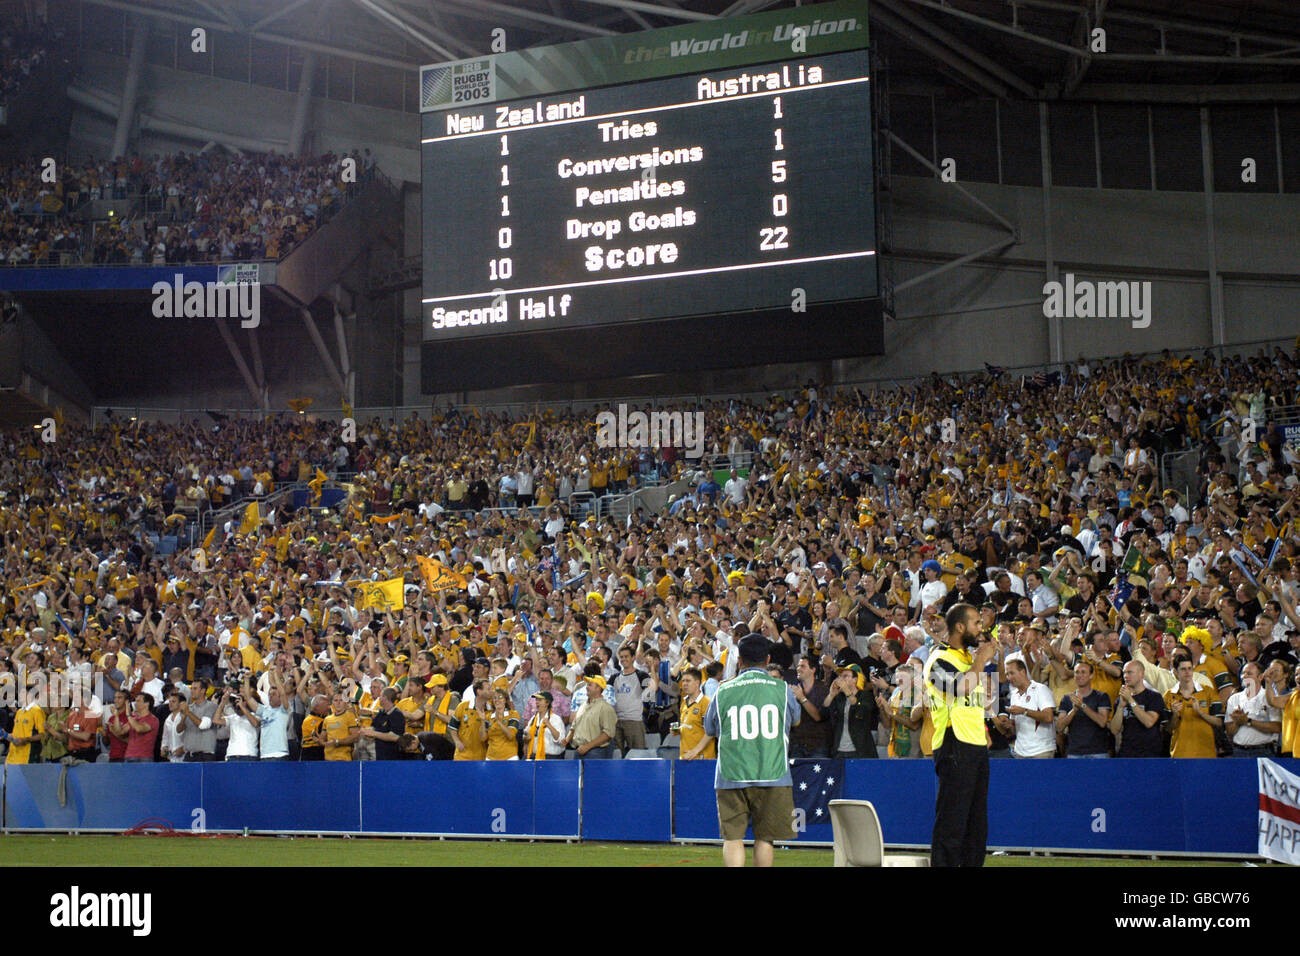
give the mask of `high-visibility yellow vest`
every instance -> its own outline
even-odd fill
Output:
[[[958,741],[985,747],[987,743],[984,719],[985,691],[983,684],[978,681],[965,696],[947,693],[936,688],[932,681],[931,671],[937,661],[944,660],[953,665],[961,675],[972,668],[972,656],[969,651],[955,649],[945,643],[929,656],[925,668],[925,682],[930,699],[934,732],[932,748],[938,750],[950,725]]]

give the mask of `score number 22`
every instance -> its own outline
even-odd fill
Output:
[[[765,251],[788,249],[788,228],[780,225],[760,228],[760,250]],[[786,159],[773,159],[771,163],[771,182],[782,183],[787,179]],[[775,193],[772,198],[772,213],[774,217],[784,217],[788,211],[788,202],[786,193]],[[782,135],[782,129],[779,125],[774,131],[775,140],[773,152],[784,152],[784,145]],[[774,97],[774,119],[783,119],[781,97]]]

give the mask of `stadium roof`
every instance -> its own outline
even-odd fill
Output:
[[[893,88],[925,90],[960,89],[1003,97],[1168,102],[1300,100],[1300,3],[1282,0],[870,0],[872,39],[890,65]],[[83,0],[96,5],[384,65],[413,69],[423,64],[489,53],[493,27],[504,27],[513,49],[795,6],[794,0],[195,0]],[[1105,30],[1106,53],[1091,52],[1088,41],[1096,27]]]

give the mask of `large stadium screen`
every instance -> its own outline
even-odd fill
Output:
[[[865,3],[845,2],[494,56],[423,69],[423,315],[426,341],[525,332],[742,312],[870,298],[878,294],[867,37]]]

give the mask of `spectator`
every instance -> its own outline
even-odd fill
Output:
[[[883,721],[887,721],[889,730],[888,756],[901,758],[918,757],[922,755],[919,737],[924,726],[923,705],[919,662],[915,665],[910,658],[896,670],[897,684],[888,698],[881,690],[876,693],[877,706]]]
[[[1212,688],[1197,688],[1194,679],[1194,666],[1189,656],[1178,660],[1175,673],[1179,684],[1165,694],[1164,702],[1169,713],[1169,727],[1172,737],[1170,756],[1178,758],[1216,758],[1215,729],[1223,725],[1223,705]]]
[[[1118,744],[1116,756],[1121,757],[1156,757],[1169,756],[1162,728],[1168,717],[1164,700],[1158,692],[1145,687],[1143,664],[1136,660],[1131,660],[1123,666],[1123,682],[1118,692],[1115,711],[1109,722],[1110,731],[1116,735]]]
[[[612,745],[617,728],[617,718],[615,708],[603,697],[607,682],[603,676],[595,674],[584,677],[587,697],[575,714],[567,741],[575,747],[579,758],[610,758]]]
[[[680,739],[680,758],[684,760],[703,759],[715,759],[717,754],[716,741],[705,732],[703,726],[710,700],[702,694],[702,673],[696,668],[687,668],[681,675],[681,707],[678,728]]]
[[[216,739],[217,733],[214,719],[218,704],[208,698],[210,685],[207,679],[197,676],[191,684],[190,699],[181,705],[185,720],[182,730],[182,745],[186,762],[213,762],[216,758]]]
[[[40,763],[42,739],[45,731],[45,712],[38,704],[38,693],[34,688],[23,692],[24,703],[15,715],[12,730],[5,735],[9,745],[6,757],[6,764]]]
[[[373,717],[369,727],[362,728],[362,735],[374,740],[375,760],[391,760],[398,759],[400,755],[400,742],[406,727],[405,715],[396,707],[398,691],[394,688],[385,687],[379,696],[379,706]]]
[[[1006,662],[1006,671],[1011,687],[1009,702],[1005,715],[999,715],[999,724],[1005,733],[1009,730],[1014,737],[1013,755],[1020,758],[1053,758],[1056,753],[1056,738],[1054,716],[1056,702],[1053,694],[1046,685],[1031,680],[1024,659],[1011,659]]]
[[[1075,690],[1060,701],[1060,715],[1056,720],[1057,731],[1066,738],[1066,758],[1102,758],[1110,756],[1112,739],[1108,727],[1111,705],[1109,696],[1091,687],[1095,667],[1088,659],[1080,659],[1074,667]]]
[[[614,742],[625,755],[629,749],[644,749],[646,745],[646,733],[644,719],[644,700],[650,684],[648,675],[636,668],[634,663],[635,653],[632,647],[625,644],[617,651],[620,670],[611,683],[615,693],[615,708],[617,720]]]
[[[173,690],[168,696],[168,713],[162,725],[160,755],[165,760],[172,763],[181,763],[185,761],[186,755],[183,743],[184,726],[186,719],[183,709],[184,697],[179,691]]]
[[[147,692],[141,692],[134,697],[132,704],[132,709],[126,721],[130,729],[124,756],[124,762],[153,762],[156,742],[159,734],[159,720],[151,711],[156,700]]]
[[[818,668],[813,657],[805,654],[800,657],[797,667],[797,681],[792,687],[792,692],[802,711],[802,719],[791,728],[790,753],[791,758],[828,757],[830,753],[832,727],[824,708],[829,688],[818,677]]]
[[[1253,758],[1276,755],[1279,736],[1282,728],[1281,711],[1269,705],[1259,664],[1252,662],[1246,664],[1241,671],[1242,689],[1231,696],[1226,705],[1227,730],[1232,746],[1232,756]]]
[[[351,761],[353,744],[360,736],[358,719],[350,707],[344,694],[340,691],[335,693],[331,701],[331,712],[323,718],[320,733],[323,738],[324,759],[328,761]],[[283,755],[287,758],[287,744]]]
[[[539,691],[533,696],[536,703],[536,710],[532,718],[528,721],[526,730],[527,752],[529,759],[555,759],[563,757],[565,748],[564,743],[566,732],[563,721],[552,709],[552,695],[545,691]]]
[[[485,680],[479,680],[474,683],[472,697],[467,697],[459,703],[449,724],[450,737],[455,748],[454,760],[485,760],[487,756],[489,686]]]
[[[491,690],[491,703],[486,719],[488,730],[486,760],[502,760],[517,759],[520,722],[518,713],[513,710],[508,691],[499,687]]]
[[[256,705],[250,698],[252,691],[246,679],[239,694],[227,688],[223,693],[212,721],[219,727],[225,726],[229,732],[229,741],[224,760],[228,762],[255,761],[259,759],[259,720],[256,714]]]
[[[877,758],[878,754],[872,732],[876,716],[876,703],[873,693],[866,690],[867,680],[860,666],[852,663],[841,670],[827,692],[824,706],[831,728],[832,756],[855,758]]]

